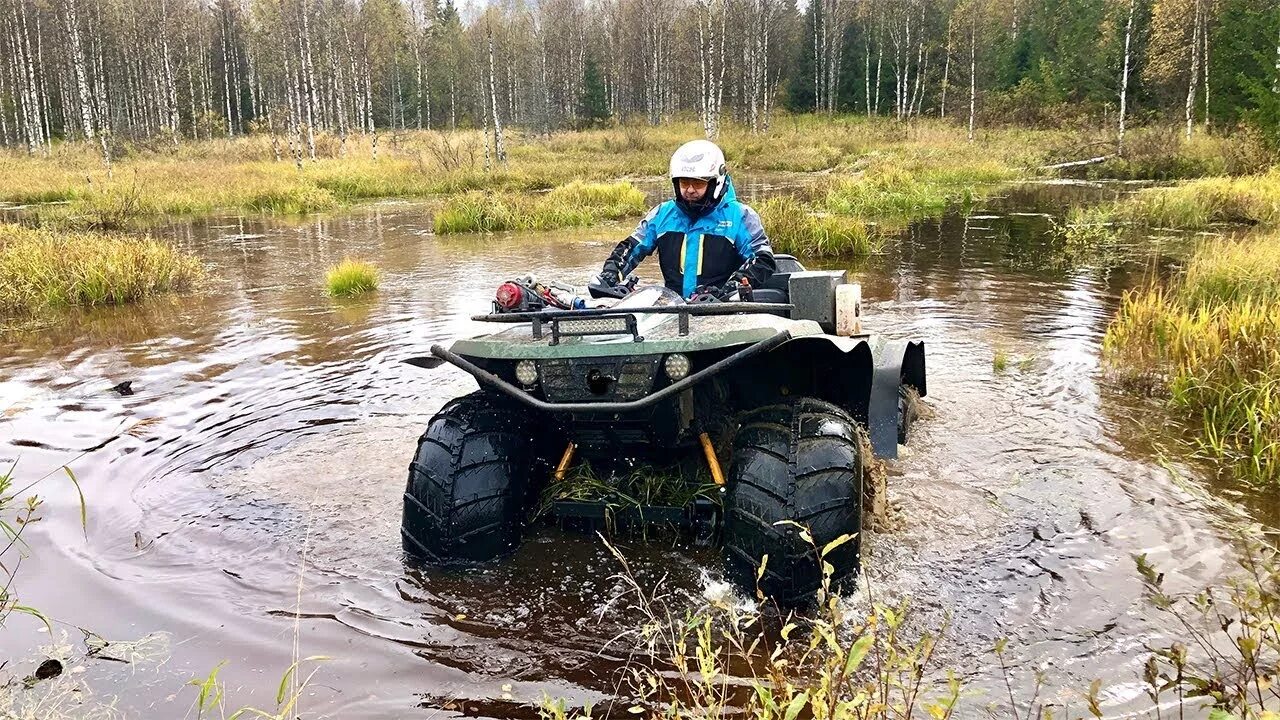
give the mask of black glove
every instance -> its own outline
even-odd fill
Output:
[[[738,286],[731,282],[720,285],[706,285],[697,287],[690,299],[690,302],[707,302],[726,301],[737,291]]]
[[[600,283],[608,287],[615,287],[622,281],[622,272],[616,260],[611,257],[605,261],[601,272],[599,276]]]

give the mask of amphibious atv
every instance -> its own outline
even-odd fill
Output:
[[[406,552],[434,563],[486,560],[512,550],[520,540],[531,505],[550,477],[561,478],[576,458],[604,466],[647,461],[665,463],[684,456],[705,464],[722,491],[717,524],[727,573],[749,592],[755,588],[761,557],[769,555],[759,587],[781,603],[801,603],[820,587],[821,573],[815,550],[846,533],[856,535],[827,554],[836,581],[859,570],[864,481],[872,450],[883,459],[895,457],[913,418],[913,400],[927,392],[923,342],[882,342],[861,332],[856,286],[844,286],[845,272],[807,271],[793,258],[780,254],[778,272],[746,302],[689,303],[661,286],[640,289],[608,308],[492,313],[474,318],[507,326],[490,334],[430,348],[432,356],[407,361],[425,368],[448,362],[473,375],[481,389],[448,403],[429,423],[410,466],[401,522]],[[802,541],[801,528],[808,528],[813,543]]]

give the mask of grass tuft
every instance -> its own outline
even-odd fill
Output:
[[[817,212],[810,206],[790,196],[780,196],[765,200],[757,206],[759,214],[775,251],[805,257],[819,257],[849,254],[868,255],[879,249],[879,240],[871,236],[866,225],[860,218]]]
[[[198,259],[165,242],[149,238],[90,232],[63,233],[0,223],[0,314],[28,314],[45,308],[72,305],[90,306],[127,303],[161,293],[190,289],[205,275]]]
[[[640,215],[646,210],[646,199],[643,193],[629,183],[594,184],[575,181],[539,196],[533,196],[510,192],[502,193],[475,191],[448,199],[434,217],[435,232],[439,234],[470,232],[498,232],[512,230],[540,230],[587,226],[605,220]]]
[[[379,273],[372,265],[366,262],[345,257],[342,262],[330,268],[326,274],[326,290],[329,295],[335,297],[351,297],[376,290],[379,283]]]
[[[1103,352],[1116,381],[1134,390],[1167,395],[1172,406],[1186,415],[1199,431],[1199,445],[1206,455],[1225,461],[1239,476],[1259,482],[1280,482],[1280,247],[1280,235],[1273,234],[1233,243],[1206,245],[1193,256],[1183,273],[1166,286],[1130,291],[1104,337]]]
[[[1218,177],[1201,179],[1174,186],[1144,189],[1110,204],[1085,209],[1073,209],[1068,216],[1068,224],[1086,226],[1116,222],[1145,227],[1160,227],[1192,230],[1205,228],[1215,223],[1232,223],[1269,226],[1280,226],[1280,167],[1263,174],[1236,178]]]

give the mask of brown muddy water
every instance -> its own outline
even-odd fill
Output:
[[[498,282],[516,273],[583,281],[629,227],[521,236],[435,237],[421,205],[384,203],[302,223],[231,217],[169,226],[162,232],[205,259],[216,281],[197,295],[72,315],[52,327],[9,337],[0,363],[0,465],[16,461],[19,481],[43,476],[44,520],[27,530],[31,549],[18,574],[21,600],[56,618],[54,633],[84,655],[80,627],[113,641],[151,637],[145,657],[130,663],[81,658],[85,685],[128,718],[189,717],[196,690],[183,684],[222,665],[227,707],[274,707],[279,680],[294,655],[326,655],[301,700],[305,716],[341,718],[527,716],[544,693],[579,703],[612,696],[637,648],[613,639],[639,619],[618,602],[617,565],[599,540],[541,527],[505,561],[462,572],[421,571],[405,564],[399,542],[400,498],[416,438],[435,409],[475,385],[457,370],[422,371],[400,362],[452,337],[483,330],[467,317],[485,309]],[[883,255],[847,266],[864,287],[871,331],[927,341],[931,415],[889,474],[895,528],[864,540],[865,587],[854,603],[912,597],[914,629],[928,630],[950,621],[942,657],[974,690],[960,705],[964,717],[1005,701],[1004,677],[990,647],[1008,636],[1012,681],[1025,698],[1037,669],[1046,671],[1055,700],[1083,710],[1080,690],[1102,677],[1109,713],[1128,713],[1147,705],[1138,683],[1147,649],[1181,630],[1145,600],[1131,556],[1146,552],[1166,574],[1166,587],[1182,592],[1221,580],[1235,555],[1221,528],[1243,511],[1203,500],[1197,468],[1182,463],[1176,433],[1159,407],[1111,392],[1100,379],[1099,340],[1122,291],[1148,274],[1146,259],[1064,258],[1048,237],[1049,215],[1108,189],[1023,187],[981,209],[914,226]],[[642,583],[663,585],[693,608],[720,574],[713,551],[624,542]],[[323,271],[346,254],[370,260],[384,272],[382,289],[367,298],[335,302],[322,294]],[[6,673],[26,675],[52,639],[35,621],[14,617],[0,636]],[[88,501],[88,528],[82,531],[74,487],[56,473],[64,464],[76,472]],[[1004,373],[992,369],[997,350],[1011,357]],[[127,379],[135,394],[121,397],[108,389]]]

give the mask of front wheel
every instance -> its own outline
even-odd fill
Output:
[[[817,551],[846,533],[855,537],[837,547],[824,558],[832,567],[833,583],[858,572],[860,558],[861,506],[867,443],[864,429],[847,413],[837,406],[812,398],[798,398],[788,403],[765,407],[746,413],[736,436],[725,501],[726,515],[723,554],[729,576],[749,592],[757,584],[756,574],[763,555],[768,555],[765,571],[758,581],[760,590],[786,608],[807,602],[822,585],[822,573]],[[808,529],[813,543],[803,541],[797,526],[779,521],[791,521]]]
[[[402,517],[402,543],[407,553],[439,563],[454,560],[487,560],[512,550],[519,542],[533,456],[532,423],[526,411],[478,391],[447,403],[431,420],[420,441],[409,471]]]

